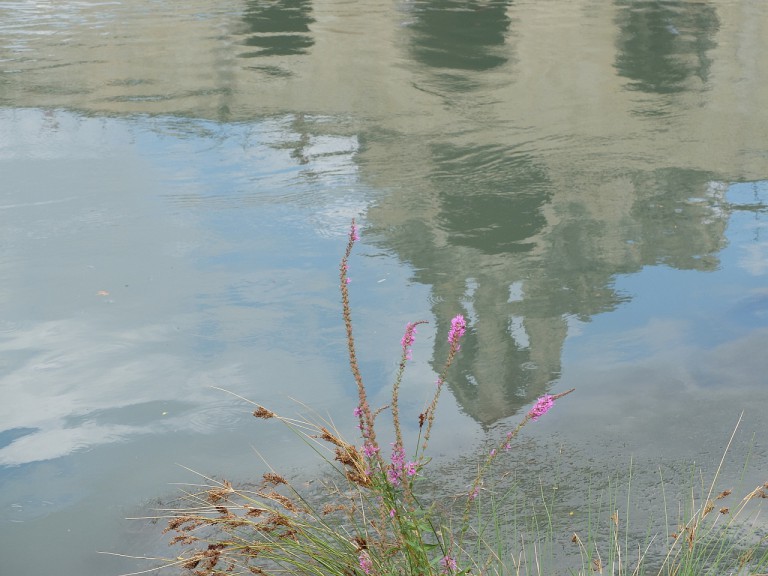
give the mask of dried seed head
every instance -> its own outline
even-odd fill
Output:
[[[353,483],[364,487],[368,487],[372,485],[372,480],[367,474],[361,473],[356,470],[351,470],[347,469],[345,472],[345,476],[349,481]]]
[[[269,419],[275,417],[275,413],[270,411],[262,406],[260,406],[253,412],[253,416],[264,419]]]
[[[716,499],[722,499],[726,497],[732,493],[732,492],[730,489],[722,491],[720,494],[719,493],[716,497]]]
[[[360,536],[356,536],[352,539],[352,543],[355,547],[357,553],[368,548],[366,539]]]
[[[196,554],[196,555],[192,557],[186,561],[181,564],[182,567],[186,569],[193,569],[197,567],[197,566],[204,557],[200,554]]]
[[[322,512],[322,514],[325,515],[331,514],[337,511],[344,510],[347,508],[343,505],[337,504],[335,505],[327,504],[323,507]]]
[[[222,500],[226,500],[230,494],[234,493],[234,490],[230,482],[223,480],[220,488],[213,488],[207,491],[209,503],[210,502],[214,504]]]
[[[186,534],[181,534],[176,536],[169,542],[169,546],[177,544],[181,544],[188,545],[193,543],[199,540],[199,538]]]
[[[321,433],[320,438],[341,448],[348,446],[348,444],[333,434],[324,427],[321,427],[320,430]]]
[[[226,507],[222,506],[216,506],[215,508],[219,513],[222,517],[226,517],[230,516],[230,512],[229,511]]]
[[[281,484],[288,484],[287,480],[279,474],[268,472],[264,474],[263,473],[263,477],[265,484],[271,484],[274,486]]]
[[[258,493],[261,497],[277,502],[282,505],[286,509],[295,513],[303,511],[300,507],[299,507],[291,500],[285,496],[278,493],[279,492],[272,491],[268,493]]]
[[[745,498],[745,500],[756,498],[768,498],[768,495],[762,487],[758,486],[749,494]]]
[[[179,516],[169,520],[167,526],[162,533],[166,533],[170,531],[191,531],[204,523],[202,519],[191,516]]]
[[[280,514],[270,514],[266,521],[267,524],[274,527],[281,526],[291,527],[291,520],[287,517]]]

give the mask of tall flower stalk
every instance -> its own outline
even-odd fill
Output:
[[[446,527],[431,508],[423,507],[413,488],[428,463],[426,452],[433,429],[438,400],[468,328],[464,315],[453,316],[447,338],[448,352],[438,377],[432,398],[418,418],[419,435],[409,460],[403,430],[399,396],[404,374],[412,355],[418,328],[425,320],[407,323],[400,344],[400,357],[389,406],[372,409],[357,358],[350,301],[349,260],[360,233],[353,219],[339,270],[339,285],[350,369],[357,387],[357,405],[354,410],[362,438],[360,447],[346,441],[330,422],[322,418],[303,420],[285,418],[255,403],[254,417],[278,420],[298,434],[341,473],[347,484],[346,488],[332,488],[330,502],[318,510],[282,477],[273,472],[266,473],[256,489],[238,490],[228,482],[206,478],[207,485],[198,493],[187,494],[194,506],[171,514],[167,530],[175,534],[172,542],[194,547],[189,554],[171,562],[198,576],[210,576],[232,572],[259,574],[287,573],[316,576],[372,576],[381,575],[428,576],[467,574],[460,562],[468,560],[461,540],[468,526],[468,511],[483,475],[525,424],[544,415],[557,399],[571,392],[542,397],[514,430],[487,457],[470,492],[461,530]],[[389,408],[395,439],[387,456],[377,440],[377,417]],[[210,533],[222,535],[210,539]]]
[[[451,327],[448,335],[449,351],[445,362],[436,382],[436,389],[432,399],[426,410],[420,415],[419,419],[420,427],[426,422],[426,426],[421,447],[421,452],[422,456],[426,452],[434,422],[436,408],[448,371],[461,347],[460,342],[466,331],[467,326],[466,321],[463,315],[459,314],[451,320]]]
[[[355,220],[353,219],[348,236],[348,240],[345,252],[340,264],[340,290],[342,302],[342,312],[346,333],[349,365],[357,386],[358,398],[358,406],[356,410],[364,443],[368,447],[372,457],[379,465],[383,465],[376,437],[375,426],[375,419],[368,402],[366,388],[359,367],[356,354],[350,303],[349,298],[349,260],[354,244],[359,238],[358,230]]]

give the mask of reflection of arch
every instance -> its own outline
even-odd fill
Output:
[[[711,64],[707,52],[717,46],[713,38],[719,27],[719,22],[715,8],[707,2],[690,3],[678,0],[654,0],[639,2],[628,0],[616,0],[619,7],[617,22],[619,30],[616,65],[619,74],[631,80],[630,86],[641,91],[656,93],[680,92],[687,89],[686,83],[695,76],[703,83],[707,81]]]
[[[543,210],[552,195],[545,168],[536,164],[530,156],[507,151],[493,146],[443,145],[431,148],[431,165],[439,167],[426,177],[431,198],[426,201],[427,211],[413,214],[404,224],[398,215],[397,235],[383,237],[383,242],[416,268],[415,280],[432,286],[438,335],[433,356],[433,368],[439,371],[448,349],[446,340],[451,317],[461,311],[470,318],[470,327],[459,358],[448,380],[448,385],[465,411],[485,426],[510,415],[542,394],[559,374],[561,347],[567,331],[566,320],[561,317],[528,316],[524,303],[510,298],[510,285],[528,276],[527,255],[537,246],[547,225]],[[368,215],[372,233],[379,226],[389,230],[387,209],[371,208]]]
[[[414,59],[423,64],[435,68],[450,68],[466,70],[488,70],[504,64],[508,59],[495,48],[504,45],[507,31],[510,21],[507,12],[508,1],[493,0],[486,2],[471,0],[423,0],[414,4],[412,13],[414,20],[410,27],[412,31],[411,51]]]
[[[513,314],[513,310],[525,314],[525,305],[514,307],[507,302],[509,288],[492,277],[486,277],[478,282],[471,301],[474,314],[467,334],[462,345],[461,354],[447,381],[449,388],[464,411],[485,426],[516,413],[520,408],[547,392],[551,383],[559,377],[562,346],[567,334],[567,320],[562,316],[539,318]],[[446,301],[434,307],[438,333],[433,360],[433,369],[440,370],[440,363],[447,353],[447,334],[450,327],[450,314],[457,312],[456,303]],[[441,294],[441,286],[435,286],[435,294]]]
[[[550,389],[560,375],[562,350],[571,322],[588,322],[593,316],[613,310],[630,297],[617,292],[613,284],[617,275],[635,273],[647,265],[665,264],[679,269],[715,270],[729,212],[722,199],[712,191],[710,173],[675,170],[631,173],[603,181],[581,180],[571,169],[564,180],[538,157],[499,145],[468,145],[455,142],[429,147],[413,145],[413,156],[429,152],[428,158],[413,158],[414,165],[428,170],[419,175],[419,196],[413,196],[398,188],[369,210],[367,231],[414,268],[414,281],[432,286],[432,310],[437,326],[431,365],[438,372],[448,351],[447,336],[452,315],[463,312],[469,319],[469,331],[446,383],[465,412],[485,426],[512,415]],[[389,157],[389,151],[380,151],[379,157]]]
[[[312,15],[312,5],[310,0],[281,0],[277,2],[260,0],[249,0],[243,19],[246,26],[246,38],[243,44],[257,49],[241,55],[245,57],[255,57],[278,56],[305,54],[314,43],[314,39],[310,34],[310,24],[314,22]]]

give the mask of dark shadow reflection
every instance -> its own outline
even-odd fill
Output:
[[[310,33],[310,26],[314,21],[311,0],[250,0],[242,20],[246,24],[244,45],[255,48],[241,56],[246,57],[283,56],[305,54],[315,41]]]
[[[640,2],[633,0],[617,0],[618,12],[617,23],[619,34],[615,67],[620,75],[630,80],[629,88],[646,92],[663,94],[683,91],[691,88],[691,80],[695,78],[703,85],[707,82],[712,62],[707,53],[716,46],[714,36],[720,26],[715,7],[708,2],[692,2],[677,0],[652,0]]]
[[[447,70],[463,70],[486,71],[506,63],[508,58],[503,48],[510,22],[507,12],[510,2],[497,0],[484,1],[470,0],[422,0],[412,4],[413,21],[411,25],[411,53],[414,60],[431,68]]]
[[[701,172],[672,170],[626,175],[604,186],[600,195],[579,187],[559,189],[545,165],[529,155],[510,153],[491,170],[486,162],[498,152],[490,148],[439,146],[431,150],[432,173],[428,178],[431,189],[416,203],[404,193],[397,193],[369,211],[367,236],[380,238],[380,243],[415,268],[414,280],[432,286],[432,311],[438,326],[432,368],[438,372],[448,351],[447,336],[452,315],[463,312],[470,320],[470,328],[447,384],[465,412],[486,427],[509,416],[551,389],[560,376],[562,349],[572,323],[589,321],[596,315],[613,310],[630,298],[615,289],[616,275],[637,272],[647,265],[666,265],[681,269],[714,270],[718,265],[718,253],[723,247],[727,213],[721,198],[708,187],[713,175]],[[405,216],[402,206],[410,206]]]

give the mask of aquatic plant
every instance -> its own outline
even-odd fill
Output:
[[[501,489],[493,474],[495,463],[513,449],[513,442],[524,426],[544,416],[558,400],[574,390],[540,397],[522,419],[476,461],[477,470],[464,490],[447,498],[430,493],[428,449],[440,396],[469,325],[460,313],[452,319],[447,339],[448,349],[431,398],[421,413],[412,415],[418,431],[415,441],[404,438],[399,397],[403,376],[412,355],[420,320],[406,324],[400,344],[400,358],[388,406],[372,407],[357,358],[349,293],[349,260],[360,233],[353,220],[338,273],[349,366],[357,388],[357,403],[353,409],[360,435],[359,442],[347,442],[330,421],[314,414],[300,419],[282,416],[262,405],[237,396],[255,406],[253,417],[281,422],[314,450],[328,465],[329,475],[322,478],[320,495],[303,492],[272,469],[253,485],[238,485],[204,476],[204,483],[184,493],[184,507],[161,510],[171,544],[184,546],[184,552],[175,559],[166,559],[160,568],[177,568],[197,576],[224,574],[281,574],[327,576],[416,576],[482,574],[549,575],[557,573],[548,565],[554,540],[564,541],[554,533],[553,502],[542,493],[536,501],[519,501],[515,488]],[[661,557],[651,571],[648,556],[655,537],[629,554],[628,521],[622,524],[615,494],[610,495],[607,513],[601,504],[595,515],[603,521],[588,524],[586,534],[573,533],[570,539],[579,560],[568,573],[581,576],[592,574],[689,576],[707,574],[755,574],[768,565],[765,536],[749,542],[734,537],[736,521],[754,499],[765,498],[768,484],[749,493],[733,513],[722,505],[716,515],[714,501],[729,496],[724,492],[713,498],[710,492],[698,508],[692,504],[678,520],[679,528],[668,535],[672,545],[663,544]],[[378,433],[385,424],[394,440],[389,446],[381,446]],[[716,516],[728,517],[728,522],[708,521]]]

